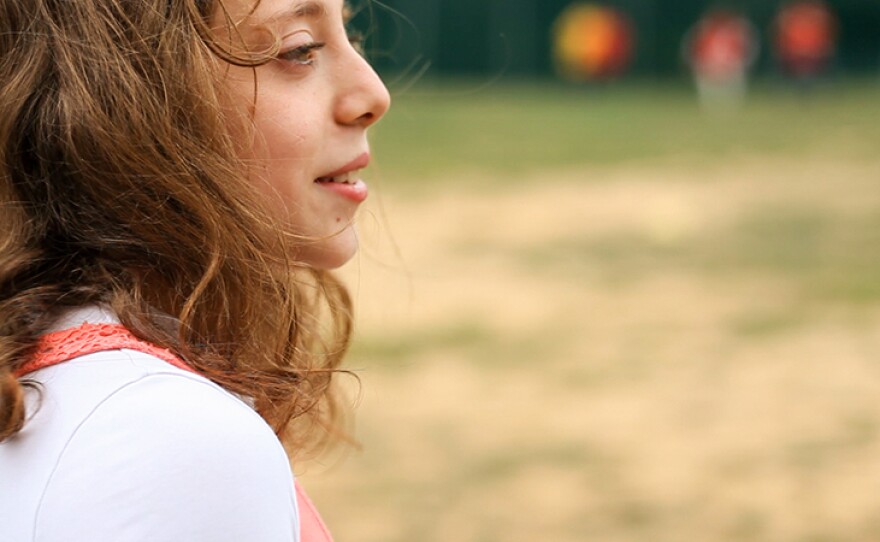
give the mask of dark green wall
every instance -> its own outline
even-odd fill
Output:
[[[359,14],[358,24],[366,24],[371,10],[374,23],[373,39],[370,46],[372,58],[381,71],[392,73],[420,67],[428,60],[431,74],[466,74],[543,75],[552,73],[550,47],[552,22],[572,0],[382,0],[374,1],[372,7]],[[773,69],[767,43],[770,21],[781,2],[776,0],[729,0],[725,2],[701,0],[608,0],[601,3],[617,6],[628,13],[637,27],[639,38],[633,73],[644,75],[666,75],[678,73],[681,69],[679,54],[681,38],[703,11],[711,6],[720,5],[737,8],[749,16],[761,33],[763,49],[758,70],[767,72]],[[829,2],[839,18],[841,31],[836,71],[847,74],[880,72],[880,0],[837,0]]]

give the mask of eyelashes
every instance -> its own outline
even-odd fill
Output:
[[[278,58],[284,61],[293,63],[299,65],[310,66],[314,64],[317,56],[317,52],[326,47],[326,42],[321,42],[313,41],[279,53]],[[365,38],[363,33],[356,31],[348,32],[348,40],[351,45],[359,54],[364,55],[364,46]]]
[[[310,42],[288,50],[279,53],[278,58],[282,60],[300,65],[312,65],[315,61],[317,52],[326,46],[326,42]]]

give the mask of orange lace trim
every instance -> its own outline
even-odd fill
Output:
[[[32,358],[15,372],[15,376],[19,378],[27,374],[80,356],[108,350],[129,349],[149,354],[183,370],[196,373],[194,369],[189,366],[170,350],[153,345],[138,338],[121,324],[94,324],[86,323],[78,327],[47,334],[41,337],[38,343],[36,352]]]

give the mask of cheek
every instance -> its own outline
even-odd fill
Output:
[[[336,210],[327,205],[326,199],[314,182],[319,173],[320,165],[317,159],[318,148],[311,143],[315,140],[301,130],[304,126],[300,125],[298,130],[290,130],[274,121],[263,127],[260,144],[255,146],[252,161],[252,179],[281,225],[293,233],[310,236],[325,236],[343,225],[327,227],[328,215],[334,215]]]
[[[308,109],[282,103],[275,100],[268,99],[259,102],[254,117],[254,126],[256,143],[255,154],[269,161],[269,166],[275,166],[279,162],[294,161],[305,167],[316,158],[320,140],[320,128]],[[296,164],[281,164],[286,168]]]
[[[275,189],[284,193],[301,190],[303,186],[313,181],[312,175],[317,169],[316,159],[318,155],[317,138],[307,122],[296,122],[288,116],[280,115],[263,115],[255,120],[255,135],[251,155],[252,163],[261,178]]]
[[[315,189],[314,180],[328,168],[327,161],[323,158],[326,123],[322,123],[319,112],[321,103],[301,87],[280,84],[277,78],[267,76],[259,78],[257,96],[253,96],[253,79],[249,78],[234,87],[237,107],[247,107],[247,122],[250,133],[240,139],[242,157],[247,165],[249,179],[255,191],[265,198],[268,208],[284,226],[300,234],[326,236],[324,221],[335,209],[328,209],[326,200]]]

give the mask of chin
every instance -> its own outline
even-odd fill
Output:
[[[357,252],[359,245],[357,235],[353,228],[347,228],[345,231],[319,242],[301,247],[295,256],[298,261],[317,269],[332,270],[340,267],[350,261]]]

